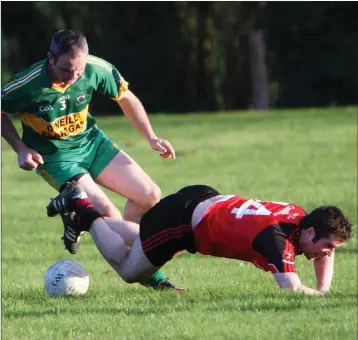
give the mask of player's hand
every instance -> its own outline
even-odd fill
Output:
[[[27,171],[31,171],[35,170],[38,166],[43,164],[44,163],[41,155],[36,151],[30,148],[27,147],[22,149],[18,152],[18,164],[20,168],[25,170]]]
[[[175,159],[175,151],[171,144],[166,140],[163,140],[159,138],[155,137],[156,138],[150,138],[148,142],[153,149],[160,152],[160,156],[165,159],[170,158]]]

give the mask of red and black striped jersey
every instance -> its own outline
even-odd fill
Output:
[[[236,259],[249,262],[266,271],[271,271],[272,273],[295,272],[294,258],[301,253],[298,248],[300,232],[299,227],[299,222],[306,214],[302,207],[290,203],[262,201],[251,199],[246,199],[236,195],[226,197],[210,206],[199,223],[195,226],[194,231],[196,249],[200,254]]]

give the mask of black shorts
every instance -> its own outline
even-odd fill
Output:
[[[201,185],[192,185],[184,188],[174,194],[167,196],[159,202],[146,213],[143,216],[140,223],[140,238],[144,252],[150,262],[155,266],[160,267],[170,260],[178,251],[186,250],[191,253],[196,253],[194,241],[194,236],[191,224],[191,220],[194,210],[199,203],[209,198],[219,195],[219,192],[209,186]]]

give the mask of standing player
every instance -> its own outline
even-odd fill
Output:
[[[34,170],[58,191],[67,180],[76,180],[83,186],[94,205],[102,215],[121,218],[120,212],[100,188],[99,184],[128,198],[124,211],[124,219],[139,223],[141,216],[160,199],[160,189],[130,156],[124,152],[99,129],[89,111],[89,105],[93,92],[97,91],[117,102],[127,117],[154,150],[159,151],[162,158],[175,158],[175,151],[169,142],[156,136],[140,101],[128,88],[128,84],[114,66],[102,59],[89,55],[87,42],[83,33],[73,30],[62,30],[53,35],[47,58],[38,62],[22,72],[16,74],[2,90],[2,103],[1,128],[2,135],[18,155],[19,168],[30,171]],[[77,253],[80,233],[69,233],[64,230],[64,245],[71,254]],[[23,134],[20,138],[8,114],[18,114],[22,122]],[[71,220],[69,214],[61,214],[65,224]],[[159,273],[156,277],[162,282],[166,277]]]
[[[333,274],[334,250],[352,237],[352,225],[342,211],[333,206],[322,206],[307,214],[301,207],[291,203],[263,201],[243,198],[237,195],[221,195],[213,188],[200,185],[183,188],[178,192],[163,199],[145,214],[140,222],[139,235],[134,240],[136,224],[130,222],[109,220],[105,218],[93,207],[82,188],[76,184],[66,183],[66,188],[59,196],[52,200],[47,208],[48,215],[52,216],[64,210],[73,211],[77,214],[75,228],[80,231],[87,230],[91,233],[97,247],[104,257],[125,281],[131,283],[140,281],[148,277],[171,259],[178,251],[185,250],[191,253],[198,252],[202,254],[247,261],[266,271],[271,271],[280,288],[311,294],[322,294],[330,289]],[[308,260],[314,260],[314,267],[317,280],[317,290],[304,286],[295,271],[295,255],[304,254]],[[128,252],[127,244],[131,246]]]

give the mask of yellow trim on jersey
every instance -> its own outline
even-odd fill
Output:
[[[10,85],[11,85],[19,81],[20,81],[28,76],[32,73],[36,71],[44,65],[42,64],[40,65],[25,75],[12,81],[5,85],[4,89]]]
[[[109,64],[103,60],[99,58],[93,56],[89,56],[87,60],[87,64],[88,63],[104,67],[105,68],[111,73],[112,72],[112,68],[110,64]]]
[[[95,56],[93,55],[89,55],[87,60],[88,60],[101,63],[107,65],[105,66],[111,67],[112,65],[110,63],[103,59]]]
[[[123,95],[123,94],[127,89],[128,91],[128,87],[129,83],[126,81],[124,79],[120,85],[119,92],[117,97],[111,98],[115,101],[119,101]]]
[[[99,66],[106,68],[109,72],[112,72],[112,70],[109,66],[102,63],[97,62],[88,60],[87,63]]]
[[[64,87],[57,86],[53,84],[52,83],[51,88],[62,93],[64,93],[71,85],[72,84],[68,84]]]
[[[30,127],[39,134],[46,137],[50,138],[54,138],[63,140],[71,136],[74,136],[81,133],[85,130],[87,125],[88,109],[89,105],[87,105],[82,111],[68,115],[63,116],[58,118],[51,122],[48,122],[41,118],[33,114],[27,113],[21,113],[20,116],[22,123]]]
[[[5,95],[6,95],[12,92],[17,89],[22,87],[31,81],[35,79],[39,76],[40,76],[41,72],[38,73],[31,77],[29,79],[14,87],[12,89],[6,90],[6,88],[4,88]]]

